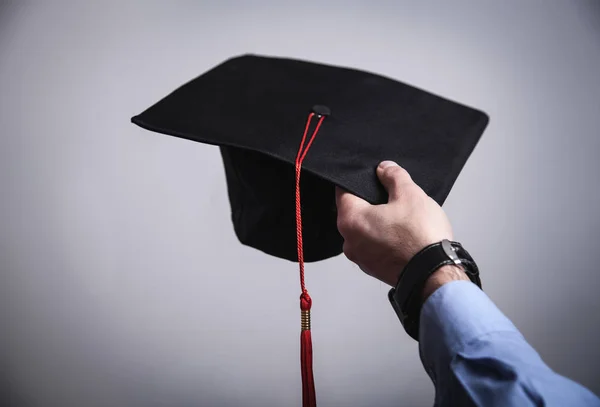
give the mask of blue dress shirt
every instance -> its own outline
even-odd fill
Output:
[[[508,319],[476,285],[465,281],[456,281],[444,285],[435,291],[423,305],[420,322],[420,354],[422,362],[436,389],[435,406],[600,406],[600,400],[591,391],[551,370]]]

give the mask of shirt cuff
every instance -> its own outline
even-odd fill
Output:
[[[445,284],[438,289],[427,299],[422,308],[420,317],[419,346],[421,360],[434,385],[439,377],[444,377],[453,357],[472,341],[484,335],[499,331],[519,333],[515,326],[502,313],[493,303],[486,294],[473,283],[465,281],[457,281]]]

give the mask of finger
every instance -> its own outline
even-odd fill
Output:
[[[403,188],[414,183],[406,170],[393,161],[382,161],[377,168],[377,174],[380,181],[388,192],[389,198],[389,202],[396,200],[400,197]]]
[[[336,186],[336,203],[338,214],[350,213],[363,207],[371,205],[368,202],[346,191],[341,188]]]

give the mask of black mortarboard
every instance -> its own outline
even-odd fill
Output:
[[[315,261],[341,254],[343,241],[336,228],[335,184],[373,204],[385,203],[388,196],[376,177],[376,167],[381,160],[392,160],[404,167],[430,197],[442,204],[489,120],[485,113],[391,79],[362,71],[288,59],[244,55],[226,61],[176,90],[132,120],[135,124],[150,130],[199,142],[219,145],[223,157],[235,232],[241,242],[275,256],[295,261],[297,257],[294,197],[294,163],[309,111],[313,108],[330,110],[302,166],[302,212],[304,232],[304,256],[306,261]]]
[[[343,241],[336,228],[335,191],[336,185],[374,204],[386,203],[387,196],[376,175],[376,167],[381,160],[393,160],[406,168],[418,185],[441,205],[489,121],[484,113],[388,78],[356,70],[294,60],[247,55],[230,59],[181,87],[133,119],[134,123],[153,131],[220,146],[225,168],[234,229],[241,242],[275,256],[299,262],[301,289],[301,360],[303,407],[317,406],[312,369],[312,344],[310,326],[311,300],[304,283],[304,261],[318,261],[341,253]]]

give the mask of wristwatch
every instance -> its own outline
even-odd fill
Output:
[[[433,272],[445,265],[455,265],[461,267],[472,282],[481,288],[481,284],[478,267],[473,259],[460,243],[447,240],[440,241],[424,248],[414,256],[404,268],[396,286],[389,291],[388,297],[406,332],[414,339],[418,341],[420,314],[422,303],[422,292],[426,281]]]

